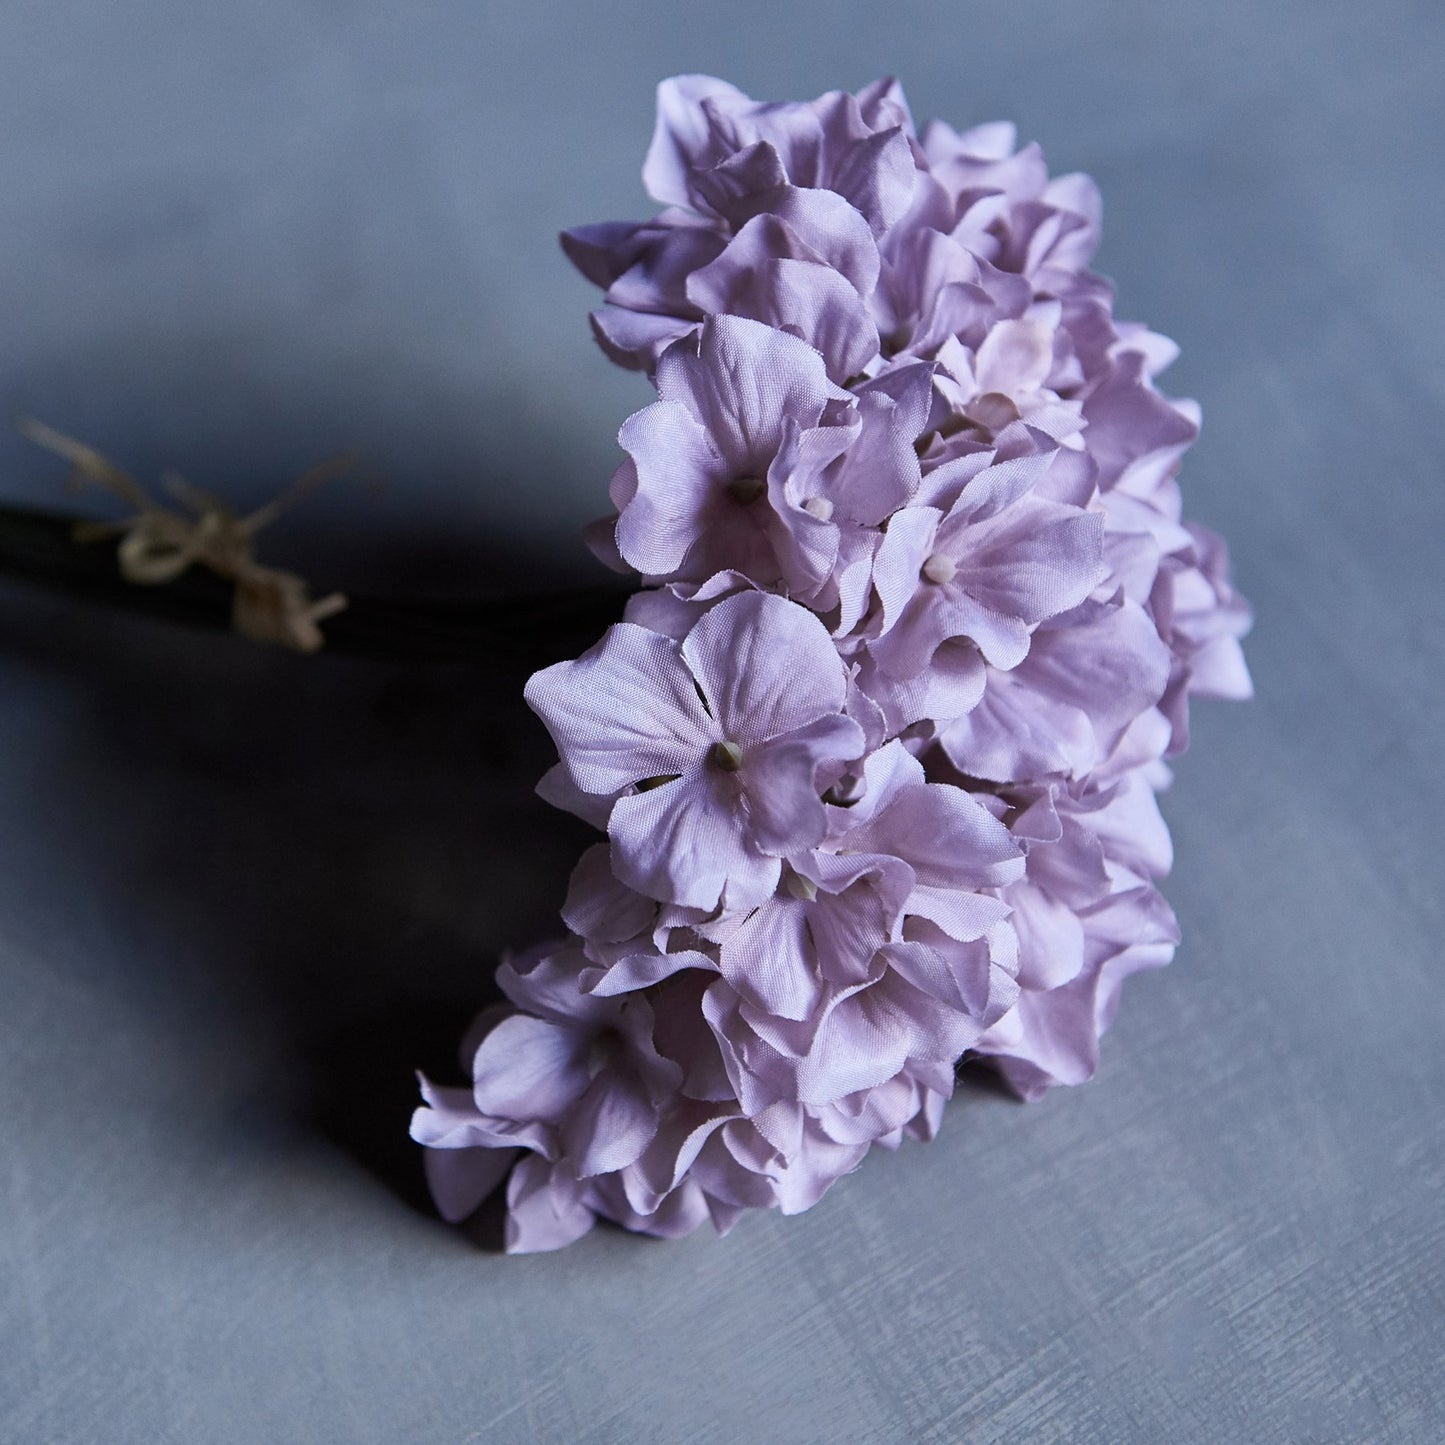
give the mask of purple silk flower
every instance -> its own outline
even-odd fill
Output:
[[[1098,241],[1100,199],[1087,176],[1050,177],[1037,146],[1018,148],[1010,125],[917,130],[895,82],[799,103],[758,103],[710,76],[664,81],[643,180],[662,209],[652,220],[584,226],[562,237],[568,257],[606,292],[593,329],[607,355],[652,377],[659,397],[624,423],[610,516],[588,538],[604,561],[640,579],[626,617],[584,656],[536,673],[526,691],[561,755],[540,791],[606,832],[576,865],[562,915],[567,935],[501,966],[506,1003],[482,1014],[462,1049],[470,1087],[424,1086],[413,1124],[440,1211],[458,1220],[506,1179],[508,1249],[557,1249],[602,1219],[668,1238],[710,1222],[724,1233],[749,1209],[804,1211],[876,1146],[934,1137],[961,1058],[989,1061],[1024,1099],[1091,1077],[1125,977],[1171,960],[1178,928],[1156,885],[1172,859],[1156,796],[1188,739],[1188,698],[1250,695],[1240,641],[1250,622],[1218,536],[1182,518],[1176,472],[1198,429],[1198,408],[1156,388],[1173,343],[1112,315],[1112,287],[1087,267]]]

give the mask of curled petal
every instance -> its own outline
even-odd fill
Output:
[[[586,1055],[588,1035],[520,1013],[500,1023],[483,1041],[473,1065],[473,1098],[483,1114],[509,1118],[559,1119],[587,1086]]]
[[[444,1149],[433,1146],[428,1148],[424,1161],[428,1187],[442,1217],[451,1224],[467,1218],[500,1184],[521,1154],[521,1150],[509,1148]]]
[[[661,400],[633,415],[619,432],[619,442],[630,454],[637,484],[620,512],[616,532],[617,547],[623,558],[646,575],[663,576],[680,568],[730,472],[707,432],[687,408],[678,402]]]
[[[739,821],[741,802],[729,778],[700,771],[650,791],[618,800],[609,822],[609,835],[614,843],[613,868],[622,882],[653,899],[705,909],[716,907],[725,885],[738,907],[767,898],[776,884],[780,868],[777,858],[765,855],[747,838]]]
[[[848,398],[829,383],[822,356],[803,341],[750,319],[720,315],[704,322],[695,351],[690,344],[675,345],[661,358],[656,379],[661,398],[683,403],[699,421],[734,476],[763,476],[781,443],[785,416],[803,425],[816,425],[827,400]]]
[[[825,715],[842,711],[846,696],[846,675],[825,627],[806,609],[772,595],[750,592],[725,599],[698,621],[683,645],[683,653],[722,735],[744,745],[763,741],[803,727]]]
[[[561,1131],[566,1155],[580,1179],[624,1169],[636,1161],[657,1133],[658,1115],[639,1079],[611,1072],[596,1077],[569,1113]]]
[[[827,762],[846,762],[860,757],[866,744],[863,729],[849,717],[828,716],[745,752],[740,773],[747,785],[752,836],[761,851],[779,856],[814,846],[822,840],[828,826],[816,781],[820,768]]]
[[[745,103],[747,98],[734,86],[710,76],[693,74],[671,77],[658,85],[656,126],[643,168],[643,180],[649,194],[660,203],[682,206],[692,205],[691,174],[696,167],[715,163],[721,157],[711,148],[715,143],[711,115],[703,103],[716,99]]]
[[[590,1230],[595,1221],[595,1214],[583,1201],[581,1184],[537,1155],[527,1155],[512,1170],[508,1186],[508,1213],[505,1225],[505,1247],[508,1253],[529,1253],[556,1250],[574,1242]]]
[[[526,700],[547,726],[573,780],[585,793],[609,794],[645,779],[682,773],[716,737],[673,641],[626,622],[610,627],[601,642],[575,661],[558,663],[531,676],[525,688]]]

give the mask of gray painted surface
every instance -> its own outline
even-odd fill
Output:
[[[662,1247],[603,1230],[560,1256],[506,1260],[423,1213],[406,1125],[412,1064],[441,1067],[501,948],[546,930],[581,835],[529,796],[545,742],[513,685],[469,674],[293,658],[0,589],[0,1436],[7,1441],[1431,1441],[1445,1436],[1445,1071],[1441,885],[1445,336],[1445,15],[1435,3],[1263,3],[511,6],[258,1],[245,6],[11,0],[0,12],[0,412],[34,412],[153,474],[166,464],[249,501],[336,446],[360,446],[389,480],[384,490],[339,486],[278,529],[270,555],[340,584],[480,592],[522,574],[585,574],[576,526],[600,508],[618,422],[646,393],[590,349],[583,315],[591,296],[553,247],[559,225],[643,212],[637,176],[657,77],[708,68],[763,96],[799,97],[897,71],[920,117],[1015,118],[1058,168],[1095,171],[1109,211],[1102,267],[1121,281],[1121,308],[1183,342],[1171,386],[1202,399],[1207,429],[1184,474],[1192,513],[1230,536],[1240,583],[1257,604],[1255,703],[1197,708],[1196,744],[1166,805],[1179,851],[1169,891],[1187,935],[1175,969],[1131,984],[1098,1081],[1028,1108],[966,1089],[935,1145],[873,1159],[810,1214]],[[51,497],[57,468],[0,436],[5,494]]]

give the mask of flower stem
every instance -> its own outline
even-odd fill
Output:
[[[347,609],[324,623],[327,651],[399,661],[478,664],[523,673],[586,650],[609,622],[616,621],[630,592],[626,584],[606,584],[557,592],[460,600],[423,600],[350,595]],[[195,567],[164,586],[140,586],[121,577],[114,546],[76,540],[75,518],[7,505],[0,508],[0,578],[20,580],[116,609],[164,618],[187,626],[228,631],[232,624],[232,587],[219,577]]]

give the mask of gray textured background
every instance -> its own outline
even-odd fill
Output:
[[[336,487],[278,529],[269,555],[339,584],[478,593],[517,579],[591,575],[574,531],[600,507],[619,422],[645,392],[591,349],[583,316],[591,295],[553,245],[561,224],[645,212],[638,177],[658,77],[704,68],[775,99],[900,73],[919,118],[1016,118],[1058,169],[1092,169],[1107,197],[1102,268],[1120,279],[1120,308],[1183,342],[1171,386],[1203,401],[1207,429],[1185,472],[1192,514],[1226,531],[1260,620],[1248,648],[1260,695],[1251,705],[1198,707],[1196,745],[1167,804],[1179,851],[1169,890],[1187,935],[1175,969],[1131,984],[1097,1083],[1028,1108],[970,1086],[934,1146],[873,1159],[809,1215],[664,1247],[603,1230],[559,1256],[506,1260],[427,1215],[405,1129],[412,1064],[442,1067],[500,947],[546,930],[581,834],[529,796],[545,750],[515,688],[474,673],[296,659],[0,588],[0,1436],[7,1441],[1424,1441],[1445,1439],[1445,1071],[1440,847],[1445,413],[1445,16],[1437,2],[1312,3],[542,5],[9,0],[0,11],[0,413],[34,412],[151,474],[168,464],[245,502],[337,446],[360,446],[387,485]],[[0,435],[0,484],[9,497],[53,498],[59,468]]]

